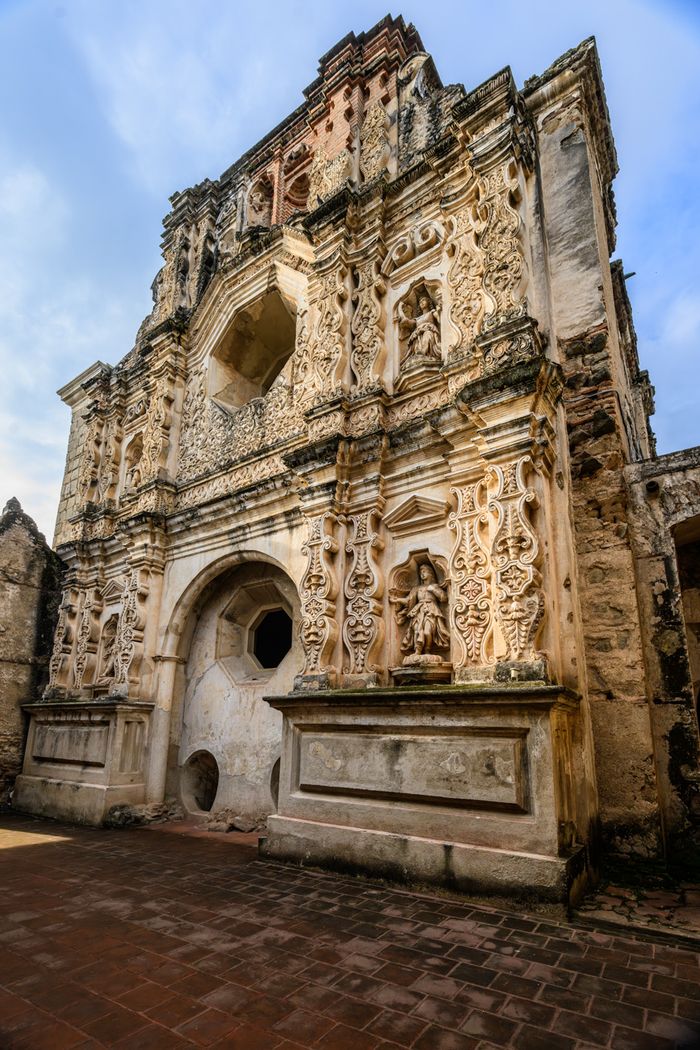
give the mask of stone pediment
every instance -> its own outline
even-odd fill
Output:
[[[105,604],[108,604],[120,601],[124,587],[124,581],[121,577],[109,580],[104,586],[101,591],[101,596]]]
[[[444,524],[446,519],[447,505],[444,501],[418,495],[413,495],[384,517],[384,523],[389,530],[398,535],[419,533]]]

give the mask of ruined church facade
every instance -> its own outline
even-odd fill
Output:
[[[594,872],[598,847],[657,856],[691,825],[697,779],[698,582],[694,559],[700,503],[697,450],[656,458],[649,424],[653,390],[640,367],[622,265],[614,261],[616,159],[595,45],[589,39],[518,90],[508,68],[473,90],[443,84],[415,29],[389,17],[366,33],[348,35],[326,54],[300,108],[217,179],[176,194],[164,225],[163,266],[153,284],[154,307],[119,365],[95,364],[60,391],[73,416],[55,543],[67,569],[47,688],[41,700],[27,705],[30,735],[14,804],[30,811],[101,824],[112,806],[178,798],[191,814],[229,809],[267,824],[263,849],[271,856],[499,892],[526,891],[561,900],[575,895]]]

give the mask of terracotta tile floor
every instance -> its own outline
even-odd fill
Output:
[[[402,892],[373,883],[292,868],[257,859],[255,836],[195,834],[179,826],[115,831],[76,828],[9,815],[0,821],[0,1049],[29,1050],[112,1046],[131,1050],[204,1046],[248,1050],[312,1047],[327,1050],[413,1047],[417,1050],[483,1050],[507,1046],[522,1050],[646,1050],[700,1047],[700,972],[698,951],[657,935],[620,934],[444,898]]]

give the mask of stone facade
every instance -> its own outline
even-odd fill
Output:
[[[0,804],[7,801],[22,766],[25,737],[25,720],[21,705],[40,698],[48,680],[48,664],[61,594],[62,563],[48,545],[31,518],[23,512],[18,500],[11,498],[0,516]]]
[[[616,233],[612,183],[617,165],[595,45],[588,40],[518,90],[508,68],[473,90],[443,85],[414,28],[388,17],[367,33],[347,36],[325,55],[300,108],[217,179],[175,195],[164,226],[163,267],[153,283],[154,304],[130,351],[117,367],[96,364],[60,391],[74,414],[55,541],[69,567],[44,702],[31,709],[35,746],[18,786],[19,805],[99,823],[114,801],[157,802],[175,792],[192,812],[230,807],[253,820],[269,817],[265,849],[272,855],[501,891],[572,897],[594,872],[600,835],[611,848],[654,856],[688,827],[698,761],[691,667],[699,662],[696,634],[689,662],[677,579],[686,579],[686,615],[697,625],[697,573],[689,559],[675,563],[674,526],[700,512],[692,463],[677,516],[661,517],[643,479],[672,469],[655,455],[648,421],[653,392],[639,363],[621,263],[609,263]],[[80,745],[56,758],[66,720],[80,722]],[[658,651],[660,633],[676,655],[674,680]],[[661,562],[670,597],[659,613]]]

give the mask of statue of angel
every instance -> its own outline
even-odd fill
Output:
[[[422,562],[418,569],[418,585],[413,587],[405,597],[391,597],[391,602],[396,608],[396,616],[399,626],[409,623],[401,644],[401,650],[408,655],[421,655],[430,653],[434,649],[448,649],[450,644],[447,622],[441,606],[447,602],[448,598],[447,592],[438,582],[435,570],[430,562]]]

